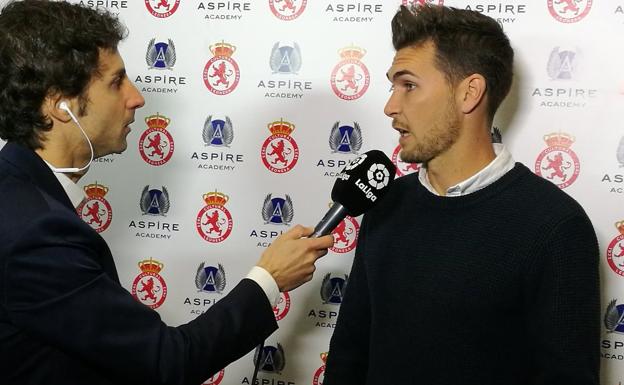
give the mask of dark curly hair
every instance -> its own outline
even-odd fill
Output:
[[[393,45],[396,50],[410,46],[417,46],[431,41],[436,49],[436,64],[438,69],[444,73],[449,83],[455,85],[467,76],[476,73],[481,74],[486,80],[489,117],[491,121],[497,109],[510,90],[513,76],[513,59],[514,53],[509,41],[502,28],[495,20],[476,11],[431,5],[416,5],[409,9],[402,5],[392,20]]]
[[[101,76],[98,70],[99,49],[116,51],[118,43],[126,36],[126,29],[117,19],[109,13],[66,2],[39,0],[26,0],[8,3],[0,12],[0,138],[19,143],[33,149],[42,148],[42,133],[52,128],[52,121],[40,111],[46,96],[57,93],[66,97],[79,97],[81,116],[85,111],[87,102],[85,90],[93,76]]]

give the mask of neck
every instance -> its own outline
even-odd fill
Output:
[[[479,127],[473,130],[462,129],[460,136],[457,141],[447,151],[428,162],[427,167],[427,176],[432,186],[440,195],[444,196],[449,187],[453,186],[467,179],[476,174],[494,160],[496,156],[491,142],[491,138],[488,130],[484,127]]]
[[[45,147],[34,151],[44,160],[48,163],[57,168],[81,168],[89,162],[90,156],[90,151],[88,148],[86,154],[82,146],[71,146],[59,143],[59,141],[47,140],[44,143]],[[73,173],[65,173],[72,181],[77,182],[86,173],[87,169]]]

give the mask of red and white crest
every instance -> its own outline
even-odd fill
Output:
[[[370,83],[370,77],[368,69],[360,59],[367,53],[365,49],[353,46],[341,48],[338,52],[342,59],[333,69],[330,80],[333,91],[340,98],[346,100],[354,100],[359,98],[364,95],[368,88]]]
[[[615,273],[621,276],[624,276],[624,221],[620,221],[615,223],[615,225],[618,230],[620,234],[613,239],[610,243],[607,248],[607,260],[610,267]]]
[[[284,173],[290,171],[297,163],[299,156],[299,149],[297,144],[290,134],[295,128],[295,124],[283,120],[272,122],[267,125],[272,134],[263,143],[261,149],[261,156],[263,163],[267,169],[275,173]]]
[[[206,64],[203,71],[203,77],[204,83],[210,92],[217,95],[225,95],[231,93],[238,85],[240,78],[240,71],[237,63],[232,57],[237,48],[229,43],[221,42],[209,47],[213,56]]]
[[[547,2],[550,14],[557,20],[563,23],[574,23],[579,21],[585,17],[589,12],[591,8],[593,0],[547,0]]]
[[[402,0],[402,5],[407,6],[430,5],[428,4],[437,5],[442,5],[444,4],[444,0]]]
[[[291,306],[291,301],[290,296],[288,292],[281,292],[277,304],[273,309],[275,316],[276,320],[279,321],[284,318],[285,318],[289,311]]]
[[[170,16],[175,13],[179,6],[180,0],[144,0],[146,7],[150,13],[154,16],[158,18],[165,18]]]
[[[346,216],[332,232],[334,239],[334,245],[330,248],[333,252],[340,253],[345,253],[353,250],[356,246],[360,226],[356,219],[350,216]]]
[[[269,0],[269,5],[272,12],[276,17],[280,19],[285,21],[289,21],[297,18],[303,13],[305,9],[307,4],[307,0]]]
[[[328,353],[326,352],[325,352],[320,354],[321,360],[323,361],[323,365],[316,370],[314,374],[313,381],[313,385],[322,385],[323,383],[324,377],[324,373],[326,366],[326,362]]]
[[[223,379],[224,377],[224,369],[222,369],[204,382],[202,385],[219,385]]]
[[[104,186],[97,183],[84,186],[84,190],[87,195],[87,197],[76,209],[81,218],[95,230],[100,233],[106,230],[109,226],[112,220],[112,208],[109,203],[104,197],[108,193],[109,189]]]
[[[578,157],[569,147],[576,141],[573,136],[563,133],[554,133],[543,136],[548,147],[540,153],[535,163],[535,173],[554,183],[561,189],[568,187],[576,180],[580,172],[580,163]]]
[[[165,281],[159,274],[159,273],[165,265],[163,264],[151,258],[148,260],[139,261],[138,266],[142,272],[138,275],[133,282],[131,292],[136,299],[143,304],[153,309],[157,308],[163,304],[167,295],[167,287]]]
[[[231,233],[233,225],[233,220],[229,210],[224,206],[230,198],[226,195],[215,191],[203,195],[203,199],[206,204],[200,211],[197,216],[196,223],[196,227],[199,234],[203,239],[211,243],[219,243],[226,239]]]
[[[397,177],[399,177],[410,174],[416,172],[420,171],[420,165],[416,163],[407,163],[402,161],[399,155],[401,150],[401,146],[397,145],[393,152],[391,160],[396,167],[396,173]]]
[[[139,139],[139,151],[143,160],[147,163],[153,166],[160,166],[168,162],[172,157],[174,150],[174,139],[166,128],[170,124],[170,119],[157,113],[156,115],[149,116],[144,119],[148,127],[142,134]]]

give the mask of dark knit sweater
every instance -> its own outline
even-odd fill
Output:
[[[399,178],[388,194],[363,220],[355,258],[335,330],[331,340],[324,385],[397,385],[402,384],[443,385],[577,385],[598,385],[600,316],[599,289],[599,249],[591,222],[577,202],[556,187],[519,164],[494,183],[474,193],[454,198],[434,196],[419,183],[417,174]]]

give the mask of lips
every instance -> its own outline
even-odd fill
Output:
[[[392,127],[397,131],[398,131],[401,137],[405,136],[409,134],[409,131],[406,130],[402,128],[398,127]]]

